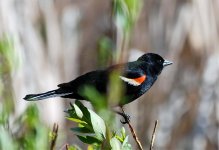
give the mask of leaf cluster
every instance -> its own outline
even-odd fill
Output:
[[[101,117],[91,110],[85,107],[80,101],[76,101],[75,104],[71,104],[69,109],[65,112],[68,114],[67,119],[76,123],[77,123],[77,127],[75,127],[71,129],[78,138],[84,143],[88,144],[89,149],[94,150],[104,149],[108,149],[119,150],[119,149],[124,150],[130,150],[131,146],[128,142],[128,137],[125,132],[125,130],[123,127],[119,133],[116,132],[111,129],[110,128]]]

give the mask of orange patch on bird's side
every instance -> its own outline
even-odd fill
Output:
[[[146,75],[143,75],[143,76],[136,78],[132,79],[135,81],[140,84],[144,82],[146,79]]]

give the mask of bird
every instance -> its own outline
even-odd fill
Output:
[[[118,106],[122,106],[127,104],[137,99],[149,90],[155,82],[162,71],[165,67],[172,64],[172,62],[164,59],[159,54],[153,53],[145,53],[135,61],[119,64],[113,65],[101,70],[97,70],[86,73],[80,76],[69,82],[59,84],[57,89],[42,93],[38,94],[29,94],[24,97],[24,100],[29,101],[36,101],[54,97],[70,98],[72,99],[92,101],[81,92],[86,86],[92,86],[100,93],[107,96],[109,81],[110,83],[110,75],[115,71],[119,70],[122,72],[115,77],[120,80],[124,88],[124,98],[118,102]]]

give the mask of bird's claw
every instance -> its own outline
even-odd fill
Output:
[[[119,114],[124,118],[124,121],[120,120],[121,123],[124,124],[128,124],[130,121],[130,116],[124,113]]]

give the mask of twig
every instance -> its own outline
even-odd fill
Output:
[[[157,121],[156,119],[153,131],[151,140],[150,145],[150,150],[153,150],[153,147],[155,139],[155,134],[158,123],[158,119]]]
[[[69,145],[67,143],[65,146],[66,150],[69,150]]]
[[[56,123],[54,123],[53,128],[52,135],[52,139],[50,147],[50,150],[54,150],[56,142],[56,141],[58,134],[58,124]]]
[[[133,137],[136,142],[139,149],[142,150],[143,150],[143,148],[140,142],[138,137],[137,136],[135,131],[130,123],[130,120],[126,117],[124,117],[125,121],[125,123],[126,121],[129,127]],[[125,115],[125,113],[122,107],[121,108],[122,111]]]
[[[65,144],[63,144],[59,150],[69,150],[69,144],[67,143]]]

